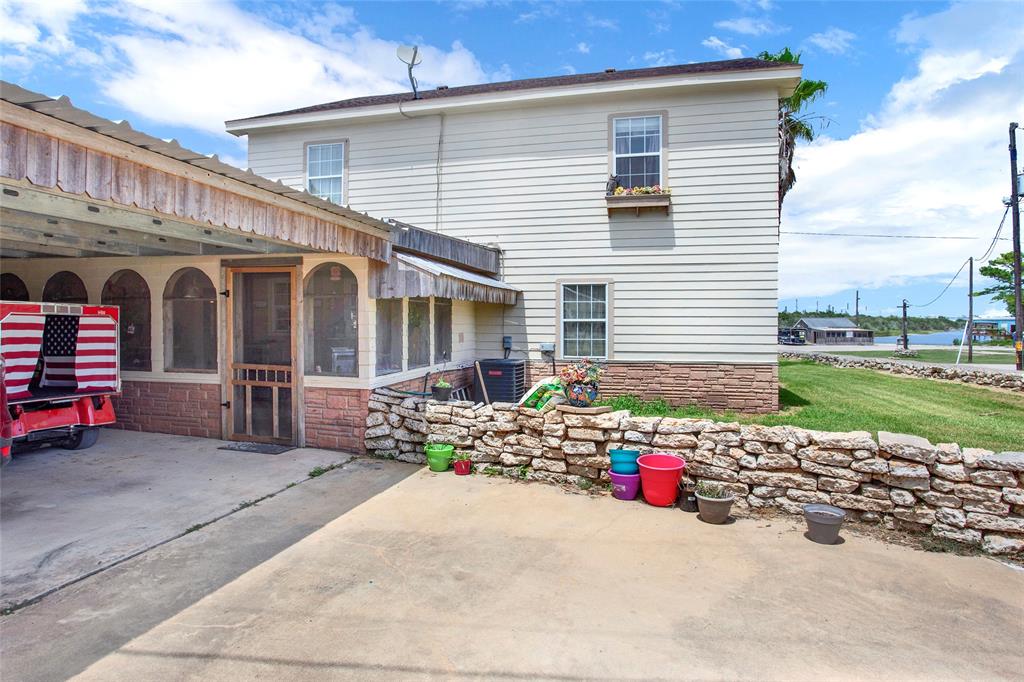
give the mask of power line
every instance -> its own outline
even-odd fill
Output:
[[[911,307],[927,307],[939,300],[950,287],[963,270],[966,265],[968,264],[969,260],[965,260],[953,277],[940,293],[940,294],[926,304],[907,304]]]
[[[780,231],[780,234],[809,235],[814,236],[856,237],[869,238],[908,239],[926,239],[949,240],[969,240],[973,241],[983,238],[981,237],[953,236],[923,235],[904,235],[882,234],[863,234],[823,232],[785,231]],[[997,232],[997,238],[992,241],[1003,240],[1007,238],[999,238]]]
[[[981,262],[985,262],[992,253],[996,245],[996,242],[1000,240],[1000,234],[1003,228],[1007,216],[1009,212],[1009,205],[1007,207],[997,229],[989,248],[983,256],[975,259]]]
[[[965,260],[951,280],[947,284],[941,292],[933,299],[925,304],[907,304],[913,307],[927,307],[939,300],[946,292],[971,260],[972,259]],[[1009,208],[1007,207],[997,229],[989,248],[981,259],[974,260],[984,260],[991,254],[996,244],[1000,239],[999,236],[1002,230]]]

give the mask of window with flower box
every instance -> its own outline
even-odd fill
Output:
[[[618,185],[625,188],[662,186],[663,114],[640,116],[616,117],[612,118],[612,174],[618,179]]]
[[[560,356],[567,359],[580,358],[607,358],[609,354],[609,292],[611,287],[610,283],[561,283],[559,293],[559,316]]]

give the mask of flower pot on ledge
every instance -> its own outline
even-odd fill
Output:
[[[591,383],[574,383],[565,386],[565,394],[568,404],[574,407],[589,407],[597,400],[598,394],[598,385]]]
[[[450,400],[453,388],[449,386],[447,387],[432,386],[431,389],[433,399],[439,402],[446,402]]]

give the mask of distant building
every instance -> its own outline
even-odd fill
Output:
[[[985,318],[975,319],[973,323],[973,334],[975,339],[1011,339],[1015,331],[1015,318],[1011,317],[1000,317],[996,318]]]
[[[813,344],[853,344],[870,345],[874,343],[874,332],[859,327],[852,321],[847,318],[835,317],[820,318],[806,317],[797,321],[793,328],[804,331],[806,342]]]

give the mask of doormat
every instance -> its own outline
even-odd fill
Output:
[[[294,449],[294,446],[261,443],[249,442],[235,442],[220,447],[217,449],[272,455],[277,455]]]

